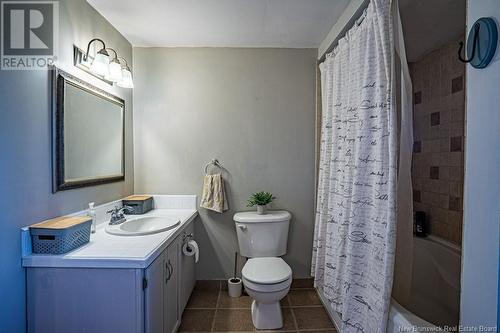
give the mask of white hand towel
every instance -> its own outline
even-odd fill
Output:
[[[224,181],[221,174],[208,175],[205,175],[204,179],[203,190],[200,207],[215,211],[221,213],[224,211],[228,210],[228,205],[224,185]]]

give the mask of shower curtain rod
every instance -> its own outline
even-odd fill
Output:
[[[335,47],[340,39],[344,37],[347,32],[351,29],[364,14],[365,11],[369,4],[370,0],[352,0],[343,13],[334,25],[323,42],[321,44],[318,51],[319,55],[318,60],[318,64],[324,61],[326,57],[326,54],[330,53]]]

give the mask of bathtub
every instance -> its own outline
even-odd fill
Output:
[[[392,299],[388,322],[387,333],[405,332],[423,332],[436,331],[437,326],[448,329],[459,324],[459,315],[460,271],[461,265],[461,252],[459,247],[437,237],[430,236],[426,238],[414,238],[413,264],[412,283],[410,297],[410,304],[405,308]]]
[[[426,238],[414,238],[412,285],[410,295],[410,304],[405,308],[392,298],[386,333],[413,332],[433,332],[440,331],[439,327],[443,328],[448,327],[448,331],[454,331],[449,328],[458,325],[461,257],[461,252],[459,247],[436,237],[430,236]],[[338,328],[341,321],[338,313],[334,312],[322,294],[317,290],[332,320]]]
[[[415,332],[431,332],[436,331],[437,327],[414,314],[399,304],[396,300],[392,299],[391,304],[386,332],[387,333]]]

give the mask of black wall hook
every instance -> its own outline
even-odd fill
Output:
[[[470,59],[465,59],[462,55],[462,50],[464,46],[464,42],[460,42],[459,45],[458,56],[460,61],[464,63],[468,63],[472,61],[473,60],[475,56],[478,38],[480,30],[480,24],[476,23],[474,26],[474,34],[473,41],[472,52],[470,56]]]
[[[461,62],[470,64],[473,68],[481,69],[487,67],[493,58],[496,52],[498,37],[498,30],[496,21],[492,18],[488,17],[481,17],[472,26],[467,37],[467,46],[464,42],[460,42],[458,53],[458,57]],[[462,51],[465,47],[464,54],[462,56]]]

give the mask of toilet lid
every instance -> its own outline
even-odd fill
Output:
[[[278,257],[264,257],[262,258],[252,258],[247,261],[242,270],[242,274],[244,278],[252,282],[260,284],[274,284],[282,282],[290,278],[292,273],[290,266],[282,259]]]

